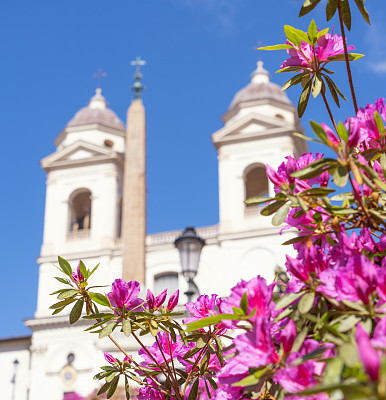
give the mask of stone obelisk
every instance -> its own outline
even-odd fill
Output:
[[[141,83],[141,78],[140,67],[146,62],[138,58],[134,61],[130,63],[138,68],[135,75],[135,82],[132,89],[135,91],[135,97],[128,109],[127,114],[127,124],[124,167],[122,225],[123,256],[122,277],[125,281],[136,280],[145,285],[145,249],[146,227],[146,122],[145,109],[141,99],[141,91],[144,89]]]

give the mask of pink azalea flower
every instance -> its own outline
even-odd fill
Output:
[[[138,310],[140,305],[144,302],[140,299],[138,297],[140,290],[140,286],[139,282],[135,281],[126,282],[121,279],[116,279],[112,285],[112,291],[107,294],[108,297],[112,306],[119,309],[123,309],[124,307],[128,310],[136,309]]]
[[[268,286],[266,281],[262,276],[258,276],[248,281],[241,280],[236,286],[231,289],[231,295],[222,301],[221,306],[221,312],[228,313],[233,313],[233,307],[240,308],[241,299],[245,292],[247,295],[248,304],[247,311],[250,315],[255,308],[255,314],[252,318],[252,320],[257,318],[260,316],[268,316],[275,307],[274,303],[272,301],[272,295],[276,282]]]
[[[269,321],[268,323],[264,317],[259,317],[254,324],[252,330],[236,337],[233,341],[237,350],[240,353],[232,359],[247,367],[258,367],[272,363],[277,363],[279,360],[276,350],[272,341]]]
[[[157,337],[160,347],[157,342],[154,342],[152,346],[146,346],[147,352],[145,349],[141,348],[138,353],[144,360],[140,365],[149,368],[149,364],[154,364],[156,359],[158,364],[164,364],[165,360],[169,361],[173,358],[180,356],[182,357],[191,347],[194,347],[194,343],[189,343],[189,347],[185,347],[184,343],[178,338],[176,343],[173,343],[169,333],[163,332],[162,334],[158,333]],[[150,367],[155,370],[159,369],[156,367]]]
[[[291,350],[294,343],[296,337],[297,331],[295,324],[293,320],[289,320],[288,324],[286,326],[281,332],[281,337],[280,339],[283,344],[283,346],[284,354],[288,354]]]
[[[313,162],[323,157],[321,153],[305,153],[297,159],[291,156],[286,156],[286,161],[281,164],[276,171],[268,165],[266,167],[268,177],[274,185],[275,194],[276,193],[289,189],[292,194],[295,194],[305,190],[310,189],[313,185],[318,184],[322,186],[326,186],[328,182],[329,176],[328,172],[323,172],[320,176],[307,180],[303,180],[291,177],[292,173],[304,168]]]
[[[115,357],[114,357],[110,354],[106,352],[104,352],[104,357],[107,362],[113,365],[117,363],[117,361]]]
[[[175,308],[178,303],[179,297],[179,290],[177,289],[169,299],[167,307],[167,311],[171,311]]]
[[[72,275],[72,280],[75,282],[83,282],[85,279],[83,275],[81,274],[80,269],[80,260],[77,267],[77,272],[73,272]]]
[[[157,388],[156,384],[152,381],[147,379],[147,383],[151,385],[151,386],[140,387],[137,397],[138,400],[166,400],[165,396],[160,391],[155,388]]]
[[[207,295],[200,295],[197,299],[195,303],[187,303],[185,306],[190,313],[192,317],[183,320],[184,323],[190,323],[205,317],[217,314],[218,313],[215,309],[216,304],[218,303],[220,299],[215,300],[218,296],[216,294],[212,294],[211,298]]]
[[[314,50],[310,44],[302,41],[300,46],[294,45],[287,40],[286,43],[294,47],[291,49],[287,49],[287,52],[290,56],[290,58],[284,61],[281,66],[280,69],[291,66],[300,66],[305,68],[309,68],[314,72],[321,63],[327,62],[329,57],[344,54],[343,38],[337,34],[326,33],[319,38]],[[346,48],[350,51],[355,49],[355,47],[350,45]]]
[[[370,341],[369,335],[367,333],[359,323],[357,326],[355,337],[357,342],[358,347],[359,357],[363,365],[366,372],[372,381],[376,381],[378,380],[380,364],[380,358]]]

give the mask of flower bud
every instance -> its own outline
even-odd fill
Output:
[[[154,310],[155,306],[155,299],[153,294],[148,288],[147,293],[147,298],[146,298],[149,311],[150,310]]]
[[[113,365],[117,363],[117,360],[110,354],[106,352],[104,352],[104,357],[106,361]]]
[[[157,308],[161,307],[164,302],[166,298],[167,293],[167,289],[166,289],[158,295],[155,299],[155,304],[154,306],[157,310]]]
[[[179,296],[179,290],[177,289],[169,299],[168,303],[167,308],[168,311],[172,311],[176,306],[178,304]]]

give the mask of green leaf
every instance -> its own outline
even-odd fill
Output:
[[[244,203],[249,205],[250,204],[262,204],[270,201],[275,200],[275,198],[269,197],[251,197],[253,198],[248,198],[248,199],[244,201]]]
[[[303,328],[297,335],[291,350],[291,353],[294,353],[299,351],[303,344],[308,334],[308,328]]]
[[[122,322],[122,329],[125,336],[129,337],[131,333],[131,324],[129,320],[125,319],[123,319]]]
[[[309,312],[312,308],[314,303],[315,297],[315,292],[309,292],[305,294],[304,294],[300,300],[298,304],[298,310],[301,314],[305,314]]]
[[[309,75],[306,73],[301,73],[297,75],[296,75],[290,79],[282,86],[281,90],[284,91],[288,89],[290,87],[297,84],[301,83],[302,80],[305,75]]]
[[[58,259],[59,265],[62,270],[67,276],[71,277],[72,275],[72,269],[69,263],[63,258],[59,256],[58,255]]]
[[[68,284],[69,285],[71,284],[69,280],[61,277],[54,277],[55,279],[64,284]]]
[[[287,66],[289,67],[285,67],[276,71],[276,73],[291,72],[297,72],[302,71],[306,68],[302,66]]]
[[[53,315],[55,315],[59,313],[64,310],[65,307],[62,307],[55,309],[52,314]]]
[[[288,200],[279,200],[277,201],[272,203],[266,206],[261,210],[260,214],[264,216],[268,216],[271,215],[281,208],[287,201]]]
[[[326,349],[324,348],[319,348],[312,352],[307,354],[306,355],[296,359],[296,360],[289,365],[294,366],[300,365],[309,360],[314,359],[318,357],[326,351]]]
[[[76,295],[77,293],[78,295],[78,290],[74,289],[66,289],[66,290],[60,293],[57,298],[60,299],[66,299]]]
[[[106,382],[99,390],[97,394],[98,395],[105,393],[109,388],[111,383],[110,382]]]
[[[355,2],[359,10],[366,22],[370,25],[370,22],[369,15],[364,5],[365,1],[366,0],[355,0]]]
[[[293,47],[292,45],[284,44],[276,44],[278,45],[274,45],[262,47],[257,48],[257,50],[274,50],[289,49],[293,49]]]
[[[240,308],[243,310],[244,314],[244,315],[248,314],[248,296],[246,291],[242,296],[240,304]]]
[[[315,99],[321,92],[323,86],[323,82],[319,73],[318,73],[314,75],[312,87],[312,94]]]
[[[333,84],[333,82],[327,75],[323,75],[325,79],[331,95],[336,104],[338,108],[340,108],[340,104],[338,95]]]
[[[293,134],[293,135],[303,139],[303,140],[310,141],[321,144],[324,144],[321,141],[313,139],[314,138],[310,138],[300,133],[296,132],[294,133]]]
[[[150,320],[149,324],[149,328],[150,332],[153,337],[157,336],[159,328],[158,327],[158,323],[154,320]]]
[[[188,400],[197,400],[198,396],[197,398],[199,383],[199,378],[197,378],[194,382],[192,386],[191,390],[189,394]]]
[[[333,358],[335,359],[330,360],[327,364],[324,376],[324,380],[323,378],[325,384],[335,384],[339,383],[341,378],[341,374],[343,370],[344,364],[342,360],[338,357]]]
[[[117,388],[119,380],[119,376],[118,374],[112,381],[106,395],[107,399],[111,398],[115,392]]]
[[[321,0],[305,0],[301,9],[299,13],[299,17],[301,17],[307,14],[311,11],[318,5]]]
[[[218,336],[215,336],[216,348],[216,355],[219,361],[221,366],[223,366],[224,362],[224,360],[222,352],[222,345],[220,340]]]
[[[84,263],[80,260],[79,263],[79,269],[82,275],[85,278],[86,282],[88,277],[87,270],[87,269]]]
[[[348,343],[345,343],[344,345],[339,348],[339,356],[348,367],[354,367],[359,361],[356,346],[352,344]]]
[[[113,322],[105,326],[99,333],[99,338],[101,339],[108,336],[112,333],[114,329],[117,325],[117,322]]]
[[[220,314],[212,316],[206,317],[188,324],[188,328],[184,331],[189,332],[199,329],[212,325],[220,323],[223,320],[238,320],[245,319],[248,317],[243,317],[239,315],[229,314]]]
[[[284,308],[288,306],[295,301],[300,297],[304,295],[304,292],[299,292],[301,293],[293,293],[285,294],[284,296],[280,297],[276,303],[275,310],[279,310]]]
[[[259,382],[261,378],[268,370],[269,369],[265,367],[261,369],[246,377],[239,381],[232,384],[232,386],[238,386],[242,387],[255,385]]]
[[[296,171],[291,174],[291,177],[299,178],[304,179],[309,179],[311,178],[319,175],[330,167],[337,164],[337,161],[333,159],[329,158],[323,158],[313,162],[304,168],[300,170]]]
[[[381,136],[382,138],[384,135],[384,125],[382,119],[377,111],[375,111],[374,114],[374,121],[376,125],[377,129]]]
[[[318,32],[316,36],[318,40],[321,36],[328,34],[327,33],[329,32],[329,28],[326,28]],[[327,71],[330,73],[334,73],[332,72],[325,69]]]
[[[77,299],[71,298],[68,299],[64,300],[57,303],[56,303],[48,308],[53,309],[55,309],[63,307],[68,305],[75,301]]]
[[[345,61],[345,55],[343,54],[338,54],[340,55],[332,56],[328,57],[328,62],[335,61]],[[354,61],[363,57],[364,57],[364,55],[356,53],[348,53],[348,57],[349,61]]]
[[[298,115],[300,119],[303,115],[306,109],[311,91],[311,81],[312,83],[311,79],[306,85],[304,89],[301,94],[298,104]]]
[[[346,98],[338,87],[332,79],[326,75],[324,75],[326,81],[330,83],[336,92],[343,100],[348,101],[348,99]]]
[[[309,43],[310,41],[307,34],[303,31],[295,28],[289,25],[285,25],[284,27],[284,31],[286,36],[290,42],[298,46],[300,46],[302,41]]]
[[[310,123],[312,129],[315,134],[322,142],[327,144],[328,142],[327,135],[323,127],[319,124],[314,121],[311,120]]]
[[[343,21],[349,31],[351,30],[351,13],[350,9],[349,2],[348,0],[341,0],[341,4]]]
[[[126,400],[130,400],[130,388],[128,380],[126,376],[125,377],[125,388]]]
[[[327,196],[327,195],[332,193],[335,192],[335,189],[330,188],[326,187],[317,187],[315,188],[307,189],[300,193],[299,194],[299,195],[304,196]]]
[[[281,207],[273,217],[272,220],[272,225],[275,226],[279,226],[284,222],[287,217],[290,208],[290,204],[286,204],[282,207]]]
[[[355,316],[356,315],[349,315],[349,316],[340,322],[338,328],[337,326],[337,331],[343,333],[348,331],[352,329],[360,320],[360,318]]]
[[[72,324],[76,322],[80,317],[82,312],[83,306],[83,300],[78,300],[75,304],[71,311],[70,316],[70,324]]]
[[[334,182],[337,186],[342,187],[346,186],[349,176],[349,172],[346,166],[339,165],[335,170],[333,174],[333,178]]]
[[[88,293],[90,298],[97,303],[103,306],[110,307],[111,305],[107,297],[99,293],[92,293],[90,292]]]
[[[312,20],[310,24],[308,29],[308,33],[309,39],[310,39],[312,43],[316,37],[318,32],[316,24],[314,20]]]
[[[92,269],[93,270],[89,273],[88,278],[92,276],[91,275],[95,272],[98,267],[99,267],[100,263],[99,263]]]
[[[328,0],[328,2],[326,8],[326,15],[327,21],[331,20],[334,15],[335,15],[337,8],[337,0]]]
[[[349,141],[348,140],[349,134],[346,129],[342,122],[339,122],[337,129],[338,134],[341,139],[345,142]]]
[[[217,383],[215,382],[211,376],[207,375],[206,378],[209,382],[213,390],[216,390],[218,387]]]

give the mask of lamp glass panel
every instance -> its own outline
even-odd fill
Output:
[[[198,267],[199,265],[200,255],[203,245],[199,242],[195,240],[184,240],[179,246],[181,261],[182,273],[187,278],[193,278],[197,273]]]

